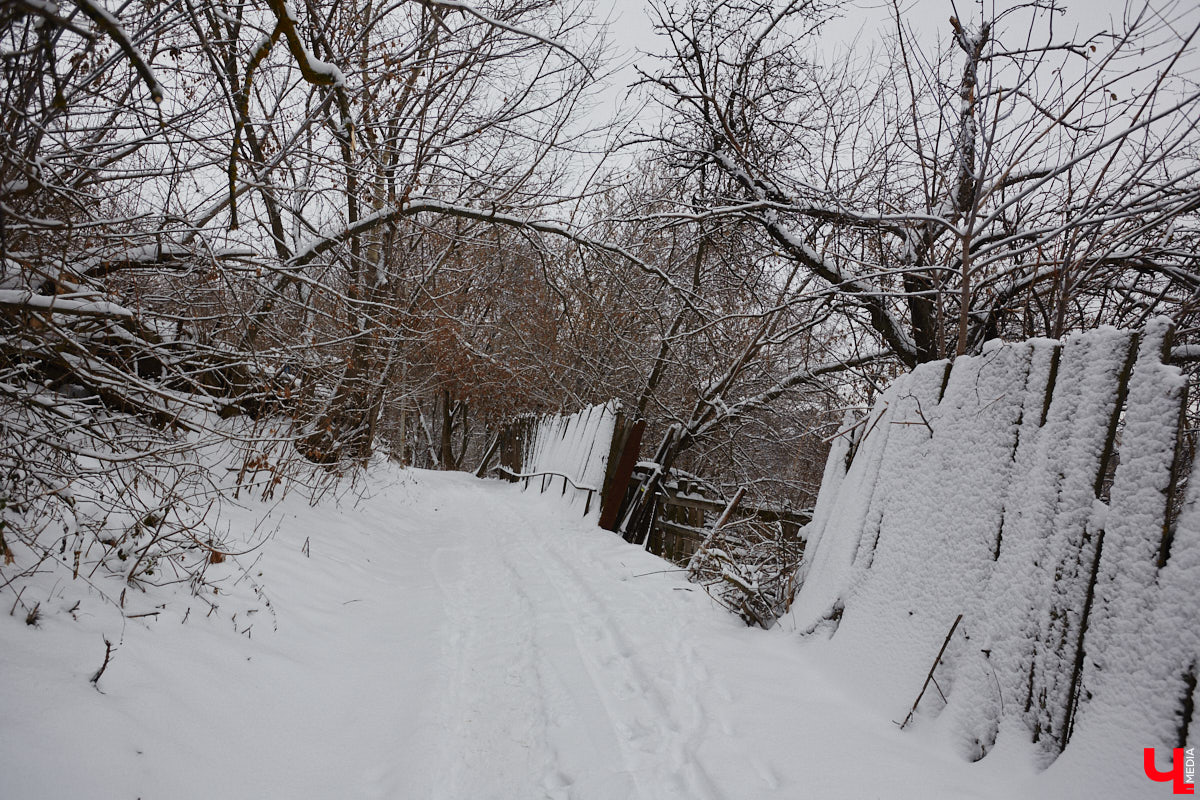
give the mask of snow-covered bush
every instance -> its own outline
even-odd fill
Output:
[[[741,617],[747,624],[769,629],[792,604],[796,587],[796,572],[804,553],[804,540],[788,534],[782,522],[766,522],[753,517],[747,517],[730,522],[714,532],[702,548],[696,552],[688,565],[689,579],[702,585],[720,603]]]
[[[198,587],[209,564],[224,560],[224,546],[212,526],[218,491],[186,436],[155,430],[130,420],[85,416],[65,404],[58,409],[71,420],[56,426],[7,397],[1,403],[0,439],[6,444],[0,457],[1,586],[12,591],[14,607],[27,605],[20,594],[27,580],[40,573],[87,584],[104,597],[115,598],[126,588],[180,582]]]

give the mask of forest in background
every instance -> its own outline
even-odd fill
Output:
[[[568,410],[615,397],[648,422],[647,441],[661,457],[722,487],[747,486],[761,499],[811,503],[826,449],[846,408],[867,405],[892,377],[922,362],[980,352],[986,340],[1055,337],[1108,324],[1135,330],[1160,313],[1175,321],[1174,359],[1185,365],[1200,357],[1197,329],[1200,87],[1194,50],[1200,12],[1187,2],[1134,5],[1109,30],[1059,31],[1056,3],[1019,3],[988,14],[963,3],[938,42],[919,40],[893,5],[894,33],[878,52],[827,59],[818,45],[837,3],[698,0],[653,5],[661,50],[639,66],[647,107],[631,119],[597,120],[590,107],[613,64],[605,27],[587,4],[546,0],[202,3],[15,0],[0,8],[4,132],[0,138],[0,578],[6,587],[47,561],[65,562],[76,576],[111,569],[132,585],[196,579],[225,552],[209,523],[215,502],[240,482],[266,494],[292,479],[314,484],[361,469],[375,452],[418,467],[473,468],[491,431],[519,414]]]

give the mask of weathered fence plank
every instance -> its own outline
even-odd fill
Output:
[[[623,502],[638,458],[646,424],[645,420],[638,420],[625,428],[618,445],[618,437],[614,436],[609,462],[611,470],[603,488],[601,514],[599,523],[600,527],[611,531],[615,530]]]
[[[523,480],[527,489],[530,479],[537,479],[540,492],[545,492],[557,478],[561,479],[560,494],[566,496],[571,489],[573,502],[582,496],[585,516],[590,513],[597,495],[601,494],[612,473],[609,462],[614,451],[613,442],[619,433],[619,403],[614,401],[601,405],[588,407],[572,415],[527,416],[514,421],[500,430],[490,450],[499,449],[500,463],[492,470],[513,481]]]

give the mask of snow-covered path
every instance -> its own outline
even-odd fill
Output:
[[[919,734],[900,733],[886,716],[863,707],[812,662],[792,632],[748,630],[661,561],[590,525],[553,498],[462,475],[409,473],[360,502],[312,509],[292,497],[274,512],[279,527],[249,571],[231,570],[218,612],[182,592],[155,616],[121,622],[114,609],[86,596],[74,619],[65,611],[81,593],[55,588],[39,629],[11,616],[0,619],[0,798],[582,798],[929,798],[1014,797],[1028,775],[997,759],[969,766]],[[87,682],[103,656],[102,635],[121,642],[96,691]],[[272,606],[253,602],[252,581],[262,586]]]
[[[628,588],[611,586],[586,566],[595,554],[566,532],[547,545],[527,512],[506,496],[492,498],[493,535],[434,554],[434,572],[448,602],[447,664],[451,665],[444,718],[451,723],[443,763],[451,765],[451,774],[432,791],[432,796],[481,797],[586,796],[600,798],[721,796],[702,763],[690,757],[707,732],[710,720],[701,707],[699,697],[717,691],[680,626],[670,618],[677,599],[659,594],[658,604],[635,608],[618,598]]]

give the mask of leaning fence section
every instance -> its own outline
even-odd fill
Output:
[[[700,478],[664,468],[656,461],[639,461],[645,421],[629,419],[616,401],[585,408],[573,414],[529,415],[510,422],[494,436],[476,473],[481,476],[490,472],[523,484],[526,490],[557,494],[582,507],[585,517],[597,510],[599,527],[622,534],[627,540],[686,569],[690,578],[749,624],[771,627],[789,608],[795,593],[797,568],[804,553],[803,527],[810,521],[811,511],[742,503],[744,488],[728,499]]]
[[[620,473],[622,444],[628,439],[632,427],[618,401],[589,406],[573,414],[528,415],[514,421],[497,433],[478,472],[492,471],[510,480],[522,482],[527,489],[536,488],[542,493],[553,491],[581,506],[584,516],[596,512],[603,518],[602,505],[606,502],[607,492]],[[499,463],[490,465],[494,457]]]
[[[939,717],[969,758],[981,758],[1006,736],[1031,738],[1047,764],[1066,749],[1091,752],[1089,758],[1140,759],[1143,747],[1159,747],[1160,768],[1169,768],[1170,749],[1194,740],[1200,636],[1200,483],[1193,478],[1182,500],[1179,496],[1188,459],[1180,455],[1187,382],[1178,369],[1163,362],[1172,331],[1167,320],[1156,320],[1140,334],[1106,328],[1055,341],[992,345],[979,356],[923,365],[895,382],[862,420],[849,420],[829,459],[813,520],[805,532],[809,541],[793,618],[801,631],[833,637],[829,646],[901,719]]]
[[[712,544],[718,521],[730,506],[730,500],[717,496],[700,483],[686,477],[676,476],[662,482],[658,490],[657,507],[642,541],[647,550],[668,560],[686,566],[706,544]],[[767,505],[757,505],[739,501],[730,511],[730,518],[719,527],[731,534],[753,526],[771,531],[776,541],[793,543],[800,553],[803,549],[803,539],[800,532],[811,519],[811,509],[791,509]],[[635,472],[635,479],[645,478]]]

